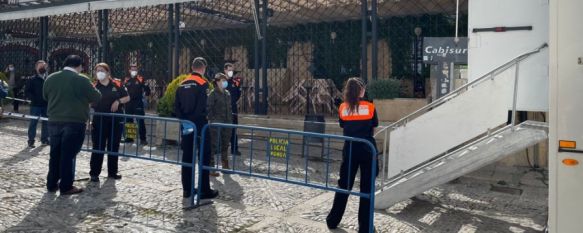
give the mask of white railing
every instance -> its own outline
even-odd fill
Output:
[[[374,135],[376,137],[384,132],[382,165],[381,174],[381,187],[384,187],[388,182],[390,177],[389,172],[389,164],[388,154],[389,136],[392,131],[406,125],[409,122],[429,111],[436,108],[445,103],[455,98],[464,92],[472,88],[476,87],[484,81],[489,79],[494,80],[497,76],[513,67],[515,67],[512,107],[512,115],[510,128],[516,126],[516,109],[518,93],[518,88],[519,66],[520,62],[548,47],[546,43],[534,50],[523,54],[500,66],[494,69],[481,77],[466,84],[446,95],[423,107],[395,122],[386,126],[381,126],[380,130]],[[408,170],[413,170],[417,169],[425,163],[443,155],[441,152],[434,157]],[[402,176],[405,173],[409,173],[406,171],[394,177]]]

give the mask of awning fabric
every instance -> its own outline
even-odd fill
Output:
[[[24,9],[0,13],[0,21],[39,17],[66,14],[70,13],[92,11],[97,10],[126,8],[141,7],[155,5],[168,4],[186,2],[196,2],[192,0],[104,0],[100,1],[94,1],[81,3],[77,3],[55,6],[50,6],[32,9]]]

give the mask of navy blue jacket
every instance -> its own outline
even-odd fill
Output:
[[[192,75],[184,80],[176,90],[175,99],[174,111],[177,118],[190,121],[194,123],[199,127],[204,124],[208,123],[207,98],[209,87],[209,83],[201,74],[193,73]]]
[[[28,81],[25,86],[25,93],[27,97],[31,100],[31,106],[38,107],[47,107],[48,103],[47,102],[43,97],[43,87],[45,79],[41,76],[41,75],[37,74],[31,77],[30,77]]]

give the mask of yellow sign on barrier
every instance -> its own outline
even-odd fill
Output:
[[[137,124],[133,123],[125,123],[125,138],[136,139],[137,137]]]
[[[270,155],[274,157],[281,158],[286,158],[288,146],[289,144],[289,140],[284,138],[275,138],[271,137],[269,138],[270,148]]]

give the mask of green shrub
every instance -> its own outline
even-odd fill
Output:
[[[391,99],[399,97],[400,89],[400,81],[395,79],[387,79],[385,80],[376,80],[369,83],[367,87],[368,96],[372,99]]]
[[[167,87],[164,94],[158,103],[157,108],[157,112],[159,116],[164,117],[174,117],[174,109],[175,97],[176,91],[180,84],[183,80],[190,76],[190,74],[184,74],[175,78]],[[212,91],[213,87],[210,82],[209,87]]]
[[[4,82],[8,83],[9,80],[8,79],[7,75],[2,72],[0,72],[0,80],[4,81]]]
[[[158,103],[157,108],[157,112],[159,116],[164,117],[170,117],[174,115],[174,110],[175,94],[177,89],[181,82],[189,76],[190,75],[184,74],[186,75],[181,75],[176,78],[168,85],[164,94]]]

